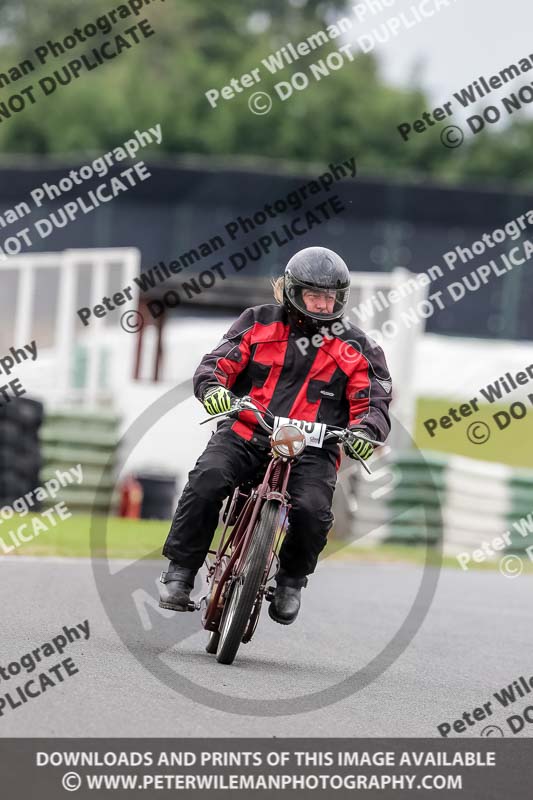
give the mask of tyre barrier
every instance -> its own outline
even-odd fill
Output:
[[[41,402],[25,397],[14,400],[8,404],[0,407],[0,507],[11,505],[18,498],[39,486],[42,463],[39,433],[43,419],[44,409]],[[36,511],[40,507],[36,504]]]
[[[392,479],[389,483],[389,490],[376,499],[372,481],[359,477],[356,492],[357,508],[354,525],[357,542],[363,545],[378,542],[401,544],[443,544],[444,553],[451,555],[474,550],[495,538],[504,536],[506,543],[503,552],[524,552],[533,545],[533,470],[516,469],[500,464],[479,461],[461,456],[454,456],[427,451],[395,453],[388,466]]]
[[[118,492],[115,488],[114,468],[116,460],[115,456],[120,435],[119,430],[120,418],[114,412],[102,411],[87,412],[79,409],[66,409],[55,410],[47,414],[41,432],[43,461],[42,480],[53,478],[57,470],[67,471],[74,466],[80,464],[83,472],[83,480],[79,486],[75,483],[62,487],[54,502],[63,501],[72,513],[89,513],[100,508],[104,513],[110,506],[113,514],[119,502]]]

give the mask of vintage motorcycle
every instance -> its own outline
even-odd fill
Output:
[[[208,593],[198,601],[190,601],[188,611],[200,610],[205,603],[202,625],[210,634],[206,649],[208,653],[216,654],[217,662],[224,664],[233,663],[240,645],[250,641],[256,629],[263,600],[268,602],[273,599],[275,588],[272,584],[279,568],[278,554],[286,529],[290,507],[290,496],[287,489],[292,464],[307,446],[321,447],[325,441],[333,439],[341,443],[348,440],[349,430],[320,423],[277,417],[267,409],[259,409],[256,401],[247,395],[237,400],[229,412],[210,416],[199,424],[234,416],[243,411],[251,411],[262,428],[270,434],[270,458],[261,480],[248,482],[237,487],[227,500],[222,519],[224,526],[217,550],[209,550],[207,562]],[[359,459],[369,473],[369,468],[363,460]]]

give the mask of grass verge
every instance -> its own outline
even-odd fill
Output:
[[[63,557],[98,557],[136,559],[152,559],[161,557],[161,550],[169,528],[169,522],[110,518],[108,522],[106,543],[92,551],[90,541],[91,517],[82,515],[74,516],[35,536],[32,540],[15,547],[9,533],[16,530],[19,525],[26,524],[25,534],[28,538],[32,529],[32,520],[36,518],[43,519],[38,515],[25,515],[0,524],[0,556],[15,558],[22,556]],[[321,557],[338,560],[374,563],[378,562],[424,564],[426,556],[425,547],[397,544],[386,544],[370,547],[348,545],[342,546],[333,537]],[[498,570],[499,561],[487,562],[472,565],[473,570]],[[460,569],[457,559],[452,556],[444,556],[443,566]],[[431,552],[429,564],[438,565],[438,553]],[[524,572],[533,572],[533,563],[524,560]],[[218,540],[220,529],[215,536],[214,544]]]

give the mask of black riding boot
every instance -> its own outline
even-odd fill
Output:
[[[273,599],[270,603],[269,608],[269,616],[275,621],[281,624],[287,625],[292,623],[296,618],[300,609],[301,597],[301,589],[306,586],[308,582],[307,577],[292,577],[280,569],[276,578],[276,587]]]
[[[160,579],[161,585],[159,607],[177,611],[187,611],[190,600],[189,596],[194,586],[196,570],[191,569],[179,566],[177,563],[171,560],[167,572],[162,572]]]

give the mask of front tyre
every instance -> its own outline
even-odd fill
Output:
[[[216,657],[219,663],[229,664],[233,662],[247,627],[265,571],[277,528],[280,507],[278,503],[268,499],[264,504],[254,530],[242,573],[232,582],[221,622],[220,639]]]

